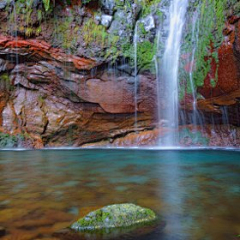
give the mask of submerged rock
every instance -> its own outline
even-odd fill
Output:
[[[79,231],[92,231],[116,228],[124,228],[140,224],[144,224],[152,222],[156,220],[157,218],[156,214],[152,210],[145,208],[132,204],[126,203],[128,204],[118,204],[110,205],[89,213],[84,217],[80,219],[76,222],[72,224],[70,228]]]
[[[0,237],[2,237],[6,235],[6,229],[4,227],[0,226]]]

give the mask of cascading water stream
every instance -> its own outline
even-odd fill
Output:
[[[195,56],[197,49],[198,45],[199,31],[199,7],[194,13],[192,20],[192,27],[191,44],[192,42],[190,57],[189,61],[190,63],[189,75],[189,79],[192,95],[193,100],[192,103],[192,116],[191,121],[193,125],[192,131],[197,132],[198,130],[198,125],[199,127],[200,125],[202,133],[204,131],[203,128],[204,123],[203,118],[197,108],[197,95],[196,88],[194,82],[193,76],[195,64]],[[195,139],[196,142],[198,140],[196,139]],[[197,134],[196,137],[197,138]]]
[[[14,19],[12,25],[13,23],[12,30],[12,38],[13,36],[18,43],[18,15],[16,9],[16,4],[14,0],[13,2],[13,13]],[[13,46],[12,49],[13,52],[16,52],[14,53],[15,55],[15,59],[11,59],[11,61],[15,62],[15,66],[18,67],[19,63],[19,59],[18,50],[17,46]],[[20,69],[16,68],[16,79],[20,78],[19,77],[19,70]],[[19,86],[18,87],[19,89]]]
[[[172,0],[169,9],[169,30],[168,37],[166,41],[165,49],[160,72],[161,76],[159,77],[160,81],[159,85],[163,90],[160,97],[162,103],[159,109],[160,122],[164,123],[164,126],[170,130],[166,137],[160,139],[160,146],[174,146],[178,145],[178,135],[177,131],[178,127],[178,78],[179,62],[181,42],[184,23],[185,23],[185,16],[188,5],[188,0]]]
[[[189,77],[191,89],[193,99],[192,104],[193,111],[192,118],[192,122],[194,126],[195,129],[197,125],[197,101],[196,92],[193,79],[194,61],[197,44],[198,33],[199,31],[199,26],[197,22],[198,14],[195,14],[197,15],[193,16],[192,27],[192,34],[191,38],[192,46],[192,51],[190,55],[190,62]],[[197,32],[196,29],[196,24],[197,26]]]
[[[134,44],[134,109],[135,107],[134,114],[134,127],[136,132],[137,130],[137,118],[138,104],[137,102],[138,98],[137,94],[138,86],[138,64],[137,66],[138,61],[137,56],[138,38],[138,22],[136,22],[134,34],[134,40],[133,38]]]

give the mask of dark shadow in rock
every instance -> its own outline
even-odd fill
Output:
[[[6,229],[4,227],[0,226],[0,238],[6,235]]]
[[[106,229],[92,232],[89,230],[90,231],[81,232],[77,232],[69,228],[63,229],[59,231],[54,233],[53,236],[62,240],[131,240],[147,240],[152,240],[156,239],[156,236],[159,240],[164,235],[163,233],[163,229],[166,224],[161,220],[161,222],[159,218],[158,220],[152,223],[151,223],[140,224],[133,226],[125,228]]]

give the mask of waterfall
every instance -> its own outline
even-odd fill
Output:
[[[197,49],[198,45],[199,31],[199,9],[198,7],[196,11],[195,11],[191,20],[192,24],[191,43],[191,52],[189,56],[190,67],[189,72],[189,81],[193,100],[192,103],[192,114],[191,121],[193,125],[193,129],[192,127],[193,132],[197,132],[198,130],[198,125],[199,127],[200,125],[202,133],[204,131],[203,128],[204,123],[203,122],[203,118],[197,108],[197,95],[196,88],[194,82],[193,75],[195,64],[195,56]],[[198,138],[196,134],[195,140],[197,142]]]
[[[169,21],[168,28],[169,30],[165,45],[165,49],[161,65],[158,78],[160,81],[159,85],[161,90],[159,94],[161,105],[160,103],[159,110],[160,124],[162,123],[170,131],[165,137],[160,139],[160,146],[174,146],[178,145],[178,135],[177,131],[178,125],[178,77],[179,63],[180,51],[183,28],[185,21],[185,16],[188,5],[188,0],[172,0],[169,9]]]
[[[13,16],[14,16],[12,24],[13,25],[11,29],[12,29],[11,35],[13,36],[11,37],[15,37],[15,38],[18,43],[18,16],[16,8],[16,4],[14,0],[13,3]],[[19,50],[17,46],[13,46],[12,48],[11,46],[12,56],[16,55],[15,56],[13,60],[12,58],[10,61],[15,62],[16,75],[16,79],[20,78],[19,77],[19,68],[16,67],[19,65],[19,53],[18,55]],[[19,84],[18,87],[17,85],[18,89],[19,89]]]
[[[134,45],[134,109],[135,107],[134,114],[134,127],[136,132],[137,130],[138,125],[137,122],[138,102],[138,98],[137,94],[138,88],[138,61],[137,56],[138,38],[138,22],[136,22],[134,33],[134,39],[133,37]]]
[[[197,127],[197,103],[196,92],[193,79],[194,62],[196,49],[198,43],[197,43],[199,28],[199,22],[196,24],[198,17],[198,15],[197,13],[194,17],[193,15],[192,26],[192,37],[191,35],[192,43],[192,51],[190,55],[190,62],[189,77],[191,89],[193,99],[192,104],[193,112],[192,116],[192,120],[194,127],[195,128]],[[197,24],[197,32],[196,30],[196,26]]]

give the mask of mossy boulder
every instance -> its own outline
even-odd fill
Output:
[[[145,208],[132,204],[127,203],[125,204],[116,204],[107,206],[97,210],[91,212],[84,217],[80,219],[76,222],[72,224],[70,228],[79,231],[94,231],[110,229],[119,228],[125,228],[141,224],[142,225],[154,222],[157,218],[156,214],[152,210]]]

